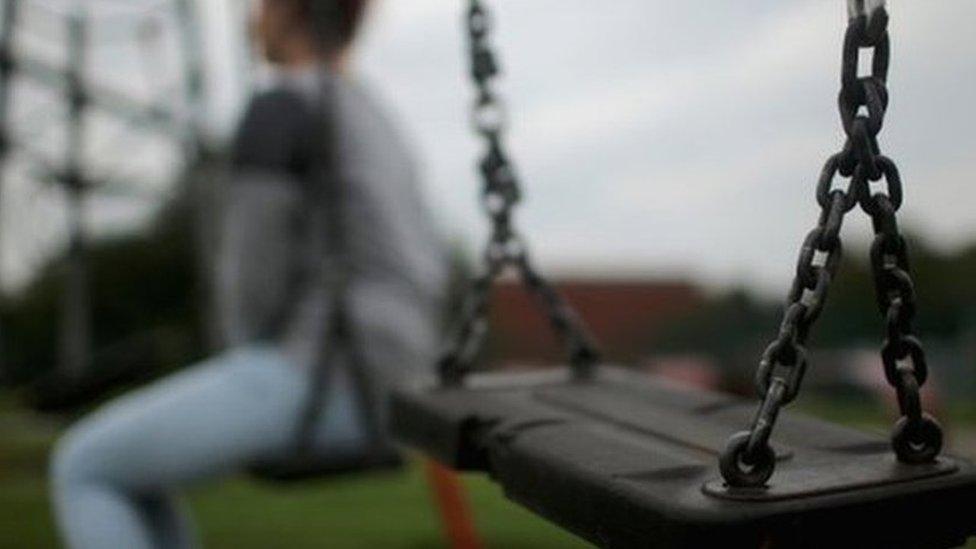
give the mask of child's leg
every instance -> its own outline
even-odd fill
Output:
[[[74,548],[137,548],[192,547],[192,534],[170,495],[174,487],[235,471],[253,461],[286,452],[294,440],[297,418],[307,390],[307,373],[288,364],[278,352],[268,348],[251,348],[230,352],[115,401],[80,422],[60,441],[52,465],[56,514],[67,546]]]

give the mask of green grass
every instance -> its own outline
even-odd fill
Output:
[[[419,463],[415,463],[402,472],[352,476],[281,487],[238,478],[194,490],[185,496],[196,520],[205,547],[242,549],[275,547],[302,548],[322,547],[347,548],[400,547],[413,549],[446,547],[439,519]],[[48,449],[59,432],[59,425],[20,411],[0,394],[0,549],[59,547],[50,512],[45,475]],[[466,476],[463,480],[470,498],[478,530],[489,548],[535,549],[587,547],[582,541],[554,527],[504,498],[497,487],[481,476]],[[884,428],[889,420],[877,405],[865,402],[806,398],[796,407],[820,417],[863,427]],[[962,413],[963,424],[972,416]],[[976,540],[967,546],[976,549]]]
[[[322,547],[327,540],[329,546],[349,548],[396,547],[425,548],[445,545],[438,518],[419,467],[413,467],[405,474],[388,474],[345,480],[325,481],[296,489],[278,489],[238,480],[197,494],[192,499],[203,530],[203,538],[207,547]],[[499,491],[484,478],[471,477],[464,480],[476,515],[477,524],[489,547],[529,548],[584,547],[583,543],[549,525],[503,498]]]
[[[275,547],[302,548],[323,547],[346,548],[399,547],[416,549],[445,547],[440,521],[419,462],[401,472],[350,476],[282,487],[238,478],[197,489],[186,495],[205,547],[242,549]],[[51,516],[45,476],[48,449],[60,430],[55,424],[16,410],[13,406],[0,400],[0,549],[59,547]],[[554,527],[505,499],[498,489],[485,478],[471,475],[463,479],[478,528],[488,547],[538,549],[588,546],[578,539]]]
[[[195,491],[188,497],[205,548],[325,547],[350,548],[392,547],[421,548],[445,546],[439,520],[418,467],[411,467],[407,472],[311,483],[300,487],[279,488],[237,479]],[[496,488],[483,479],[467,478],[465,484],[473,504],[477,525],[489,548],[528,548],[586,547],[584,543],[542,521],[503,498]],[[44,480],[35,478],[3,479],[0,483],[0,548],[34,548],[57,547]]]

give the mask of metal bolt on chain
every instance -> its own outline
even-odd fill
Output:
[[[806,345],[811,327],[823,309],[831,283],[837,271],[842,253],[840,233],[845,215],[858,205],[871,217],[875,235],[871,250],[871,264],[878,306],[885,323],[885,338],[881,352],[886,379],[895,388],[902,416],[893,430],[892,445],[899,460],[906,463],[932,462],[942,449],[942,432],[938,422],[922,411],[919,391],[928,376],[924,349],[911,328],[917,309],[905,238],[898,231],[896,214],[903,201],[902,180],[894,162],[880,153],[877,137],[882,128],[888,103],[887,76],[890,58],[888,15],[883,0],[849,0],[850,19],[844,40],[841,88],[838,101],[841,121],[847,138],[842,150],[828,159],[818,182],[816,196],[822,210],[817,226],[808,234],[801,249],[797,269],[778,336],[762,355],[755,382],[762,402],[750,429],[732,436],[720,458],[720,472],[731,487],[759,487],[765,485],[775,469],[775,457],[769,442],[780,409],[797,397],[807,365]],[[862,48],[873,50],[870,75],[858,76],[858,64]],[[837,175],[850,179],[846,189],[832,188]],[[870,183],[882,181],[887,185],[884,192],[872,192]]]
[[[527,289],[546,311],[550,324],[565,346],[575,373],[581,377],[589,374],[598,359],[598,350],[577,314],[554,287],[532,265],[525,242],[512,224],[513,208],[520,201],[521,193],[515,169],[505,151],[502,138],[507,124],[507,113],[503,103],[492,88],[492,81],[500,73],[497,59],[488,39],[491,29],[491,20],[488,12],[480,0],[470,0],[467,19],[470,52],[471,76],[477,91],[477,96],[472,108],[471,119],[474,129],[485,141],[487,148],[479,167],[484,184],[481,197],[482,205],[491,223],[491,234],[483,255],[482,271],[469,288],[463,307],[461,320],[447,350],[439,361],[440,380],[446,385],[460,385],[468,372],[487,332],[487,315],[491,288],[495,280],[508,268],[514,269]]]

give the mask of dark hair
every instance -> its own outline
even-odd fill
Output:
[[[312,27],[313,32],[325,48],[335,48],[347,46],[355,37],[362,21],[366,5],[368,0],[289,0],[297,4],[299,14],[306,16]]]

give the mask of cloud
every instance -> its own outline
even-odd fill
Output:
[[[541,264],[558,273],[685,273],[711,285],[742,284],[777,292],[788,284],[799,241],[816,219],[813,186],[823,161],[844,141],[835,107],[845,11],[841,3],[818,0],[742,0],[735,2],[679,2],[671,0],[487,0],[497,15],[496,43],[505,72],[498,88],[509,104],[512,122],[509,141],[525,184],[526,200],[518,216]],[[976,10],[972,0],[917,2],[891,0],[893,60],[890,82],[892,101],[880,144],[898,162],[907,184],[904,223],[946,249],[976,240],[976,217],[970,212],[976,193],[969,179],[976,157],[976,112],[971,103],[976,94],[976,37],[970,29]],[[358,73],[390,107],[416,150],[431,204],[444,231],[475,249],[486,231],[477,202],[475,159],[481,146],[469,130],[467,113],[473,94],[468,82],[462,29],[463,3],[440,0],[378,0],[355,60]],[[241,0],[200,0],[197,5],[203,18],[212,133],[227,137],[247,94],[247,57]],[[147,211],[141,202],[126,206],[118,202],[94,206],[94,226],[133,223]],[[849,239],[865,241],[870,227],[857,217],[844,230]],[[44,0],[55,6],[76,0]]]
[[[817,218],[812,189],[823,161],[844,142],[836,111],[841,43],[845,22],[844,6],[813,0],[789,3],[760,0],[720,3],[620,0],[609,5],[578,0],[498,1],[497,43],[507,72],[500,85],[512,111],[511,143],[527,185],[527,200],[520,215],[541,262],[558,272],[686,272],[708,283],[741,283],[779,292],[788,282],[799,241]],[[967,103],[976,93],[972,35],[967,29],[976,12],[972,2],[949,0],[938,3],[891,2],[894,60],[891,78],[892,105],[882,145],[919,184],[911,187],[904,215],[913,229],[939,236],[938,241],[955,246],[975,238],[976,218],[962,205],[972,203],[974,191],[962,182],[974,158],[976,112]],[[477,148],[466,127],[465,108],[472,92],[461,80],[464,63],[457,5],[444,3],[383,2],[362,58],[363,70],[400,112],[424,159],[432,193],[446,229],[472,240],[483,234],[475,205],[476,184],[471,168]],[[851,222],[846,232],[855,240],[867,238],[864,220]]]

